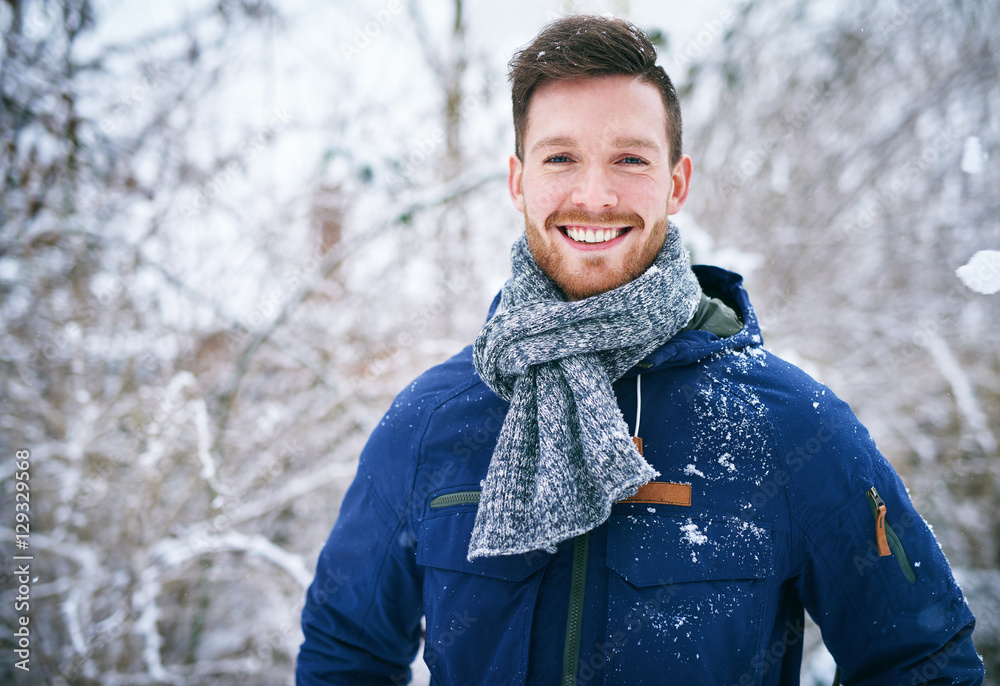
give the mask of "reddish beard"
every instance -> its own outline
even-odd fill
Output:
[[[592,254],[580,253],[581,266],[569,265],[564,255],[555,247],[558,236],[548,242],[544,241],[540,230],[525,213],[527,243],[536,262],[546,275],[554,281],[570,300],[579,300],[615,289],[630,282],[645,272],[656,258],[663,244],[668,228],[667,216],[657,221],[651,228],[652,235],[629,251],[621,265],[610,265],[608,258],[598,253]],[[545,228],[547,235],[552,236],[552,232],[561,232],[558,226],[573,225],[602,226],[612,228],[630,226],[629,233],[645,231],[644,220],[636,213],[613,213],[596,215],[577,210],[562,212],[555,212],[546,217]]]

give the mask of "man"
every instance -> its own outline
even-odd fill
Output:
[[[512,273],[473,347],[426,373],[400,395],[368,442],[306,598],[298,684],[405,684],[421,638],[421,617],[426,625],[424,657],[435,684],[798,684],[805,608],[815,618],[847,684],[982,683],[984,670],[970,640],[974,622],[932,532],[914,511],[901,483],[846,405],[804,373],[762,349],[757,321],[737,275],[709,267],[691,267],[669,216],[683,208],[693,167],[681,146],[681,116],[676,94],[645,35],[622,20],[575,15],[552,23],[511,61],[516,153],[510,160],[509,190],[527,225],[512,252]]]

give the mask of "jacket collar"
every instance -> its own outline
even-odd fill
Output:
[[[691,364],[711,355],[726,351],[762,346],[762,339],[759,324],[740,275],[717,267],[694,264],[693,268],[705,294],[721,299],[736,310],[743,322],[743,327],[738,333],[723,339],[707,331],[699,330],[681,332],[648,356],[627,373],[626,377],[657,369]]]

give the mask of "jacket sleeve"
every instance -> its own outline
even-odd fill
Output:
[[[827,393],[817,414],[800,413],[794,440],[786,441],[782,469],[787,471],[793,547],[798,563],[795,584],[801,600],[822,631],[824,641],[839,666],[844,684],[856,685],[983,684],[984,667],[971,641],[975,620],[955,582],[948,563],[929,526],[915,510],[899,477],[846,405]],[[884,505],[884,528],[880,520],[879,501]]]
[[[315,578],[307,592],[301,621],[304,637],[296,666],[296,685],[303,686],[342,684],[407,684],[410,679],[410,666],[418,648],[422,610],[422,576],[415,561],[414,536],[407,518],[411,467],[409,462],[412,428],[391,410],[370,438],[361,456],[356,478],[344,497],[336,523],[320,555]]]

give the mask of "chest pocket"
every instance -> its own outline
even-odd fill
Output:
[[[462,502],[438,508],[422,522],[418,535],[416,559],[424,568],[424,604],[426,623],[424,658],[436,684],[463,686],[479,683],[523,684],[526,678],[531,623],[544,567],[550,558],[547,553],[536,551],[527,554],[475,559],[471,563],[466,557],[476,512],[476,503]]]
[[[755,683],[755,660],[760,648],[762,619],[770,574],[773,543],[770,529],[744,521],[616,513],[609,522],[607,562],[610,569],[608,639],[609,650],[605,684],[662,683],[663,674],[669,674],[671,683]]]

